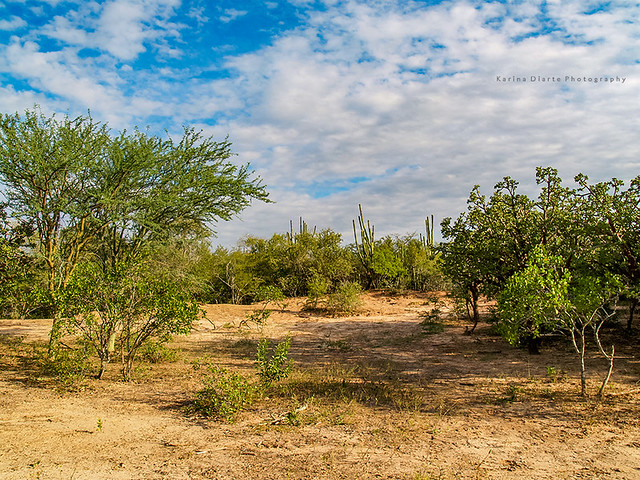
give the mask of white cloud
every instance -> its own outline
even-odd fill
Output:
[[[249,12],[245,10],[227,9],[223,12],[225,13],[219,17],[220,21],[225,22],[223,23],[228,23],[240,17],[244,16]]]
[[[27,24],[23,19],[19,17],[14,15],[7,19],[0,19],[0,31],[12,31],[24,28]]]
[[[288,229],[288,221],[302,215],[311,225],[336,228],[351,242],[351,223],[361,202],[380,234],[422,231],[425,216],[432,213],[439,219],[461,212],[471,187],[478,182],[487,193],[504,174],[522,180],[522,189],[532,189],[536,165],[555,165],[567,182],[581,170],[595,179],[636,177],[639,171],[637,98],[640,93],[640,66],[634,61],[640,8],[632,4],[612,3],[607,10],[585,16],[585,2],[524,2],[510,4],[463,1],[428,6],[415,2],[328,2],[322,11],[308,11],[307,23],[273,38],[268,47],[224,60],[233,75],[210,80],[194,78],[190,69],[175,68],[170,62],[141,68],[133,63],[144,51],[164,52],[165,60],[190,46],[175,42],[185,27],[173,22],[177,1],[117,0],[102,4],[86,3],[75,12],[54,18],[44,30],[11,41],[0,57],[0,69],[29,82],[39,93],[28,94],[0,87],[0,102],[13,108],[35,101],[55,109],[85,111],[87,107],[117,129],[145,123],[152,116],[163,117],[172,131],[182,124],[198,124],[221,140],[228,132],[239,162],[250,162],[269,187],[276,204],[257,204],[242,214],[242,220],[219,225],[220,241],[228,245],[247,232],[265,236]],[[625,83],[564,82],[564,77],[612,76],[626,77]],[[39,47],[38,34],[58,39],[64,45],[58,52]],[[191,16],[203,22],[216,10],[191,10]],[[561,76],[561,82],[530,82],[530,76]],[[497,82],[496,76],[526,77],[526,82]],[[96,57],[80,58],[79,51],[85,47],[99,51]],[[229,21],[247,12],[230,10],[223,13]],[[213,60],[203,55],[197,67],[206,70]],[[308,8],[308,2],[295,0],[295,5]]]
[[[499,26],[486,24],[504,8],[485,3],[480,9],[466,2],[445,3],[433,8],[413,11],[347,1],[343,7],[312,15],[309,23],[258,54],[233,59],[232,65],[247,82],[246,97],[251,99],[251,116],[228,124],[236,148],[256,165],[279,204],[254,207],[242,215],[245,221],[227,225],[220,239],[223,243],[249,232],[285,229],[289,218],[313,215],[347,234],[358,202],[378,216],[380,233],[419,229],[426,214],[434,213],[441,218],[463,211],[469,190],[478,182],[487,192],[505,174],[523,180],[523,189],[532,188],[536,165],[554,165],[568,182],[581,170],[595,178],[634,177],[639,172],[636,103],[640,67],[619,62],[635,32],[624,9],[584,16],[578,4],[550,9],[551,20],[565,33],[545,36],[538,12],[530,3],[510,6],[512,19],[498,18]],[[313,180],[338,183],[349,177],[372,177],[347,191],[317,199],[298,192]],[[629,84],[531,82],[529,76],[597,76],[623,74]],[[523,84],[496,82],[496,75],[520,75],[530,81]]]

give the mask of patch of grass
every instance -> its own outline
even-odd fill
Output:
[[[514,384],[511,384],[506,387],[505,392],[505,396],[498,400],[499,403],[512,403],[520,400],[520,396],[524,391],[522,387]]]
[[[563,380],[566,376],[566,372],[553,366],[546,366],[546,377],[550,383],[557,383]]]
[[[294,371],[288,381],[280,385],[278,393],[283,396],[293,396],[305,398],[323,398],[348,403],[353,401],[368,406],[383,406],[390,407],[403,411],[416,411],[422,408],[424,399],[420,391],[413,383],[403,382],[389,370],[381,372],[367,365],[348,366],[341,364],[331,364],[324,367]]]
[[[424,334],[435,334],[444,332],[445,327],[441,319],[441,312],[439,308],[435,307],[429,311],[420,313],[419,316],[423,319],[420,323],[421,329]]]
[[[153,341],[149,341],[142,346],[139,353],[141,359],[147,362],[156,364],[159,363],[174,363],[178,361],[179,354],[179,350],[173,349],[168,347],[162,343]]]

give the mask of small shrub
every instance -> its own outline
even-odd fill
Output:
[[[423,312],[418,315],[424,320],[420,323],[423,333],[428,334],[433,334],[442,333],[445,329],[445,328],[441,321],[441,312],[439,308],[434,308],[428,312]]]
[[[358,282],[347,282],[340,285],[335,292],[328,296],[326,304],[326,310],[330,313],[336,315],[347,315],[355,313],[359,309],[362,304],[360,297],[360,293],[362,292],[362,288]]]
[[[287,337],[285,341],[278,343],[272,351],[270,348],[270,343],[268,339],[261,339],[258,344],[256,366],[258,370],[258,375],[264,389],[268,388],[275,382],[288,377],[292,367],[292,361],[288,359],[288,354],[291,342],[291,338]]]
[[[162,343],[154,341],[149,341],[141,347],[139,355],[144,360],[150,363],[172,363],[177,361],[178,357],[178,353],[176,350],[169,348]]]
[[[506,389],[506,396],[500,401],[510,403],[518,401],[520,395],[523,391],[522,387],[515,385],[508,385]]]
[[[312,279],[308,285],[308,296],[304,307],[307,309],[314,309],[319,308],[321,300],[326,296],[328,292],[330,287],[330,283],[328,279],[319,275],[314,275]]]
[[[210,374],[203,379],[204,387],[195,394],[195,399],[189,410],[200,414],[229,422],[233,422],[239,412],[254,402],[258,392],[257,386],[251,384],[246,377],[238,373],[231,372],[224,368],[216,366],[209,366]]]
[[[37,362],[44,374],[55,378],[61,381],[66,388],[78,388],[83,380],[89,375],[92,369],[92,365],[91,358],[94,353],[93,347],[84,343],[80,343],[76,348],[70,348],[59,345],[50,351],[43,350],[34,352]]]

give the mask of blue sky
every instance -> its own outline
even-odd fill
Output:
[[[425,216],[455,216],[466,208],[466,198],[475,183],[487,193],[506,174],[520,180],[523,193],[535,192],[535,166],[555,166],[567,183],[580,171],[596,181],[616,177],[628,180],[640,174],[640,6],[637,2],[541,1],[441,1],[275,0],[266,1],[86,0],[6,0],[0,4],[0,108],[9,114],[39,105],[47,114],[91,115],[117,131],[138,126],[156,133],[180,133],[182,125],[194,126],[222,141],[228,134],[239,163],[250,163],[267,185],[275,204],[254,204],[237,219],[217,225],[219,243],[229,246],[248,233],[265,237],[288,229],[289,220],[303,216],[308,224],[343,232],[345,242],[352,242],[351,220],[357,216],[359,202],[376,226],[377,235],[422,232]]]

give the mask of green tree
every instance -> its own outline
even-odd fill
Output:
[[[176,142],[171,138],[165,140],[135,130],[111,137],[108,128],[89,117],[50,119],[35,110],[21,115],[0,115],[0,181],[4,184],[13,216],[35,227],[38,237],[38,247],[48,273],[48,287],[51,292],[65,286],[77,265],[91,253],[98,255],[105,269],[114,268],[117,263],[136,257],[148,242],[176,236],[203,236],[211,233],[215,222],[229,219],[249,205],[252,199],[268,201],[268,195],[259,178],[254,178],[247,165],[239,167],[228,161],[232,155],[229,141],[218,142],[186,127],[182,138]]]
[[[94,262],[82,262],[74,271],[66,285],[58,293],[58,304],[65,323],[60,326],[71,332],[77,333],[94,348],[100,360],[98,379],[102,377],[117,348],[121,349],[123,366],[122,373],[125,380],[130,380],[134,361],[141,347],[148,341],[152,339],[159,343],[166,343],[173,334],[188,334],[194,321],[198,318],[200,310],[183,283],[160,271],[152,270],[140,264],[118,264],[118,271],[111,270],[104,272],[100,265]]]
[[[382,287],[397,286],[401,279],[407,272],[403,265],[402,260],[396,252],[393,241],[390,237],[387,237],[376,243],[369,267],[373,274],[373,280],[372,285]]]
[[[55,117],[47,118],[37,110],[25,112],[25,116],[0,114],[0,181],[4,184],[12,215],[24,223],[33,225],[38,236],[38,247],[48,275],[48,288],[51,292],[67,281],[92,235],[106,226],[95,219],[95,213],[99,209],[104,196],[94,180],[101,170],[109,140],[107,129],[90,118],[79,117],[73,120],[66,117],[59,122]]]
[[[21,224],[12,224],[6,211],[6,204],[0,202],[0,315],[15,316],[22,318],[40,306],[46,299],[45,291],[41,288],[38,276],[37,259],[29,253],[30,247],[29,239],[31,232],[27,225]]]
[[[548,254],[545,247],[541,245],[535,248],[529,257],[529,265],[522,271],[516,273],[508,280],[504,289],[499,295],[498,306],[501,333],[510,343],[517,345],[527,338],[531,337],[538,338],[544,332],[563,332],[569,336],[575,351],[579,358],[581,375],[581,394],[586,396],[586,370],[585,363],[587,339],[587,333],[590,329],[599,351],[609,360],[609,369],[598,393],[602,396],[612,371],[615,350],[613,346],[610,353],[605,352],[600,340],[600,330],[605,321],[611,317],[610,311],[605,307],[615,301],[619,284],[615,277],[575,276],[565,266],[567,261],[560,256]]]
[[[469,196],[467,212],[463,213],[454,222],[450,217],[442,221],[442,232],[444,241],[440,247],[443,271],[452,279],[455,292],[467,302],[475,326],[478,320],[478,301],[481,295],[495,298],[512,275],[526,268],[529,255],[536,245],[545,245],[549,252],[562,255],[568,265],[586,263],[589,250],[589,238],[582,233],[578,206],[574,190],[564,187],[555,169],[539,167],[536,171],[536,181],[540,188],[539,197],[534,200],[517,192],[518,182],[508,177],[497,183],[489,200],[480,193],[480,187],[476,185]]]
[[[623,280],[625,294],[630,300],[629,316],[626,327],[631,330],[635,310],[640,300],[640,214],[640,175],[631,181],[629,188],[625,190],[623,181],[615,178],[610,181],[597,183],[592,185],[588,183],[588,177],[582,174],[575,177],[579,187],[578,194],[581,200],[581,221],[584,226],[585,233],[591,240],[591,249],[592,255],[590,266],[597,273],[602,275],[608,272],[619,275]]]
[[[262,239],[251,237],[245,239],[241,248],[248,258],[245,267],[252,272],[256,286],[263,285],[277,286],[288,296],[307,295],[314,279],[323,278],[333,289],[351,277],[354,267],[353,259],[349,250],[341,246],[341,235],[329,229],[308,231],[302,221],[301,231],[297,233],[275,234],[269,239]]]

